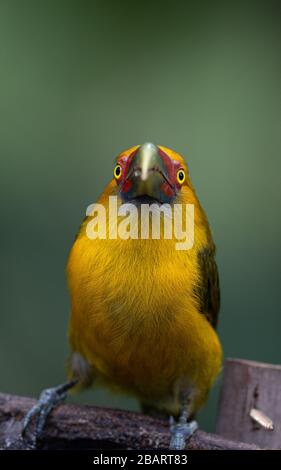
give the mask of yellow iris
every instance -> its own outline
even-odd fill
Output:
[[[114,169],[114,176],[117,180],[118,179],[120,178],[122,174],[122,170],[121,165],[117,164]]]
[[[177,175],[177,181],[181,184],[183,184],[185,180],[186,177],[185,172],[183,169],[179,169],[181,170],[178,170]]]

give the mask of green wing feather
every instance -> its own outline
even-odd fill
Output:
[[[195,293],[199,301],[199,307],[200,313],[204,314],[213,327],[216,328],[218,320],[218,316],[220,307],[220,292],[218,268],[215,259],[216,250],[215,245],[212,241],[207,247],[199,251],[198,256],[198,261],[200,273],[200,285],[195,289]]]

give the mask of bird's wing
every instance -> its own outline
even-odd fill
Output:
[[[213,327],[216,328],[218,320],[218,315],[220,307],[220,291],[218,270],[215,258],[215,253],[216,251],[214,243],[210,243],[206,248],[200,250],[198,254],[198,261],[200,273],[200,285],[196,289],[196,295],[199,300],[199,309],[202,314],[204,314]]]

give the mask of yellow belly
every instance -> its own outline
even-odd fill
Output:
[[[178,396],[178,387],[182,380],[195,390],[193,408],[198,408],[204,401],[213,382],[221,367],[221,347],[216,333],[203,315],[199,313],[193,294],[193,288],[197,281],[196,262],[196,249],[185,252],[175,250],[171,240],[98,240],[92,241],[83,236],[75,242],[70,255],[68,266],[68,273],[72,304],[72,312],[70,324],[70,342],[72,350],[81,354],[89,363],[98,379],[112,386],[134,394],[143,400],[157,404],[171,412],[177,412],[179,407]]]

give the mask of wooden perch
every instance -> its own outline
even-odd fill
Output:
[[[48,420],[39,447],[45,449],[96,449],[100,450],[109,449],[168,449],[170,438],[168,423],[141,414],[125,411],[74,405],[61,405],[53,411]],[[29,449],[28,439],[21,439],[22,418],[35,403],[34,399],[3,394],[0,394],[0,449]],[[257,446],[228,440],[216,435],[198,430],[190,439],[187,444],[186,449],[221,450],[225,449],[232,450],[259,450]]]

